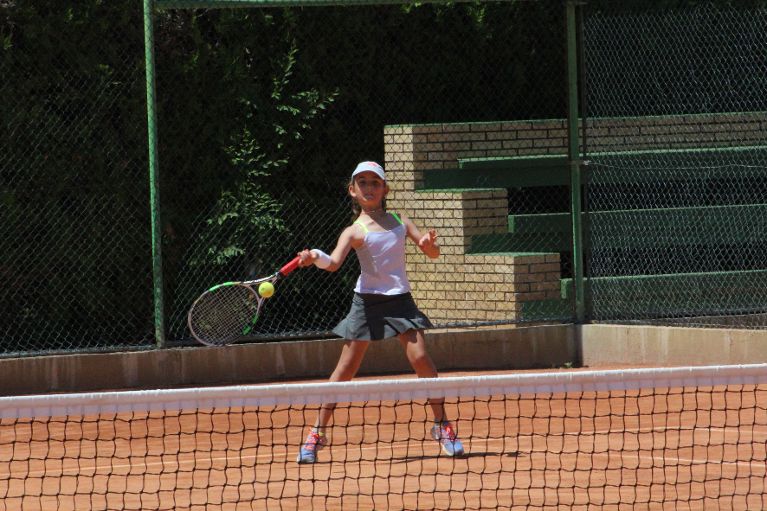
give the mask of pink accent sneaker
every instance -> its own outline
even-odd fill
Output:
[[[327,443],[327,439],[324,434],[311,429],[307,436],[305,441],[301,448],[297,458],[297,463],[302,464],[312,464],[317,462],[317,451],[324,447]]]
[[[448,456],[452,457],[457,456],[462,456],[464,453],[464,449],[462,443],[457,438],[456,433],[451,423],[446,421],[439,423],[435,423],[431,430],[432,437],[439,442],[443,453]]]

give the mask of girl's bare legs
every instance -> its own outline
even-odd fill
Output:
[[[439,375],[431,358],[426,351],[425,342],[422,330],[409,330],[399,336],[400,342],[413,369],[419,378],[433,378]],[[444,398],[428,399],[434,415],[434,424],[431,429],[432,438],[439,441],[443,453],[449,456],[464,456],[464,446],[457,437],[453,425],[448,422],[444,406]]]
[[[436,378],[438,374],[436,367],[433,362],[426,349],[424,336],[422,330],[409,330],[399,335],[400,343],[404,350],[408,360],[419,378]],[[433,410],[435,422],[441,422],[446,419],[444,407],[444,399],[431,399],[428,401]]]
[[[424,338],[422,330],[410,330],[398,336],[409,362],[419,378],[433,378],[439,375],[431,358],[426,351]],[[452,425],[447,422],[444,406],[444,398],[428,400],[432,409],[435,423],[431,430],[432,437],[439,442],[443,452],[449,456],[464,455],[463,446],[456,436]],[[370,343],[370,341],[352,340],[346,342],[336,367],[329,379],[331,381],[350,381],[357,373]],[[336,403],[326,403],[321,406],[315,424],[298,456],[298,463],[316,463],[316,451],[325,444],[324,431],[332,416]]]
[[[321,406],[316,420],[298,454],[297,463],[317,463],[317,451],[326,445],[325,429],[333,414],[336,403],[326,403]],[[369,345],[369,341],[351,340],[346,342],[336,367],[328,380],[335,382],[351,380],[356,375]]]
[[[426,349],[422,330],[410,330],[398,336],[409,362],[419,378],[434,378],[438,376],[436,368]],[[357,373],[371,341],[351,340],[346,342],[334,372],[330,376],[329,381],[350,381]],[[335,403],[322,404],[315,426],[320,429],[326,427],[329,422],[335,407]],[[444,399],[429,400],[434,413],[434,421],[441,421],[445,418],[444,405]]]
[[[350,340],[345,343],[343,348],[336,367],[328,380],[332,382],[345,381],[350,381],[357,373],[371,341],[354,340]],[[336,403],[326,403],[321,406],[317,419],[314,426],[318,431],[323,431],[331,419]]]

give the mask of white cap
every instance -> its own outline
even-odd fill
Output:
[[[386,181],[384,169],[377,163],[372,161],[366,161],[358,164],[352,174],[352,178],[359,174],[363,172],[369,171],[374,173],[383,180]]]

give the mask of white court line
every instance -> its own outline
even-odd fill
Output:
[[[175,466],[181,471],[182,467],[203,461],[212,465],[218,462],[261,460],[270,460],[277,463],[286,460],[291,463],[301,445],[297,442],[286,455],[267,454],[238,456],[225,456],[198,458],[175,459],[171,461],[141,462],[86,466],[79,459],[77,468],[63,469],[57,472],[50,470],[40,470],[24,473],[25,477],[39,478],[44,477],[54,478],[78,475],[85,471],[94,472],[94,476],[108,475],[110,471],[129,470],[136,468],[148,470],[153,467]],[[667,431],[680,433],[700,431],[721,431],[725,434],[737,434],[743,436],[743,432],[736,428],[690,428],[684,429],[665,427],[656,427],[651,429],[631,429],[586,431],[563,433],[563,436],[591,435],[596,436],[617,433],[647,434]],[[644,456],[636,457],[632,455],[632,459],[659,460],[698,465],[708,464],[731,465],[749,468],[756,466],[766,470],[765,463],[760,461],[727,461],[687,459],[664,456]],[[386,451],[410,451],[412,443],[433,445],[435,457],[439,451],[434,440],[425,436],[423,440],[414,439],[409,441],[387,443]],[[514,438],[494,438],[492,439],[468,439],[464,442],[470,455],[472,451],[471,447],[484,444],[486,448],[518,441]],[[592,457],[609,457],[618,454],[623,457],[628,455],[622,451],[610,451],[602,453],[587,453]],[[372,445],[368,447],[355,447],[354,452],[380,451],[379,447]],[[342,445],[337,445],[330,448],[330,453],[349,450]],[[376,462],[375,459],[365,460],[361,459],[349,461],[349,463]],[[11,474],[1,472],[2,479],[9,479]],[[767,428],[758,428],[760,433],[767,435]],[[124,477],[145,475],[126,473]],[[572,452],[567,455],[577,455],[577,452]],[[524,439],[533,435],[525,434]],[[423,456],[432,456],[428,452]],[[170,453],[163,456],[175,456]],[[193,472],[192,468],[185,472]],[[547,454],[542,451],[538,454]],[[153,457],[162,455],[150,455]],[[38,461],[44,463],[43,459]]]

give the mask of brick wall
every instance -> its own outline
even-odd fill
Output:
[[[767,141],[767,113],[734,113],[732,114],[686,115],[658,117],[620,118],[593,119],[588,121],[588,146],[590,152],[601,151],[675,149],[713,147],[725,147],[749,145],[764,145]]]
[[[408,215],[422,231],[434,227],[439,235],[443,253],[438,260],[429,260],[412,244],[408,244],[408,270],[417,303],[432,320],[440,323],[509,320],[518,320],[523,302],[559,298],[559,254],[466,254],[472,235],[502,233],[507,229],[507,194],[505,189],[423,191],[423,170],[456,168],[458,159],[470,158],[558,154],[567,154],[566,119],[503,122],[387,126],[384,131],[385,151],[385,166],[391,191],[388,200],[389,209]],[[589,152],[755,145],[767,144],[767,114],[761,113],[728,114],[630,118],[588,119]]]

